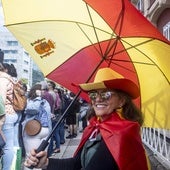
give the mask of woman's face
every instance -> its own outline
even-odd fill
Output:
[[[108,115],[114,111],[114,110],[119,108],[123,106],[124,102],[124,99],[119,96],[118,95],[115,91],[103,89],[101,90],[97,90],[89,92],[89,97],[91,98],[92,106],[94,109],[96,116],[98,116],[102,117]]]

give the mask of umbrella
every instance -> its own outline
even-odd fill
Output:
[[[128,0],[67,0],[28,0],[30,1],[16,0],[10,1],[2,0],[2,2],[5,18],[5,25],[14,35],[32,57],[46,77],[54,81],[76,93],[78,89],[76,85],[80,83],[89,82],[93,81],[94,75],[98,68],[110,67],[136,83],[140,89],[141,96],[135,101],[141,108],[145,117],[145,121],[144,126],[158,128],[170,129],[169,112],[170,90],[170,71],[169,67],[170,59],[170,42],[151,24],[147,20]],[[81,96],[85,98],[87,96],[82,91]]]

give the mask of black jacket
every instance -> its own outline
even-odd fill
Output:
[[[50,158],[49,160],[49,164],[47,168],[47,170],[83,170],[118,170],[118,168],[115,161],[112,156],[105,144],[103,140],[102,140],[99,145],[99,147],[95,153],[94,154],[92,158],[89,163],[85,169],[82,169],[81,162],[81,152],[83,151],[78,152],[78,153],[75,157],[71,158],[61,159],[54,159]]]

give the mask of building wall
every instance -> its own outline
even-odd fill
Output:
[[[159,31],[163,34],[165,33],[163,31],[165,26],[167,26],[167,24],[170,24],[170,0],[133,0],[133,2],[136,6],[143,14],[154,26],[158,28]],[[168,39],[170,39],[169,35],[167,38]],[[139,8],[140,6],[140,10]]]
[[[157,21],[157,26],[159,30],[163,33],[163,28],[169,21],[170,23],[170,8],[167,8],[163,10],[159,17]]]
[[[15,68],[16,66],[18,77],[18,79],[26,79],[28,83],[29,86],[33,85],[32,84],[32,62],[30,56],[25,51],[15,38],[7,31],[4,29],[3,28],[0,32],[0,38],[1,36],[0,43],[0,47],[4,54],[4,62],[11,64],[14,64]]]

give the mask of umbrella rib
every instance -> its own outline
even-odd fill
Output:
[[[156,66],[165,78],[167,81],[169,85],[170,83],[170,82],[167,77],[158,65],[150,58],[143,52],[137,48],[136,47],[141,45],[145,43],[147,43],[151,41],[155,40],[155,38],[151,38],[151,39],[144,42],[138,44],[134,46],[130,44],[122,39],[120,40],[123,41],[129,45],[132,46],[124,50],[122,50],[114,54],[115,56],[115,54],[119,54],[120,53],[131,49],[134,48],[139,52],[142,54],[152,62],[154,66]]]
[[[101,53],[102,55],[102,50],[101,45],[100,45],[98,36],[95,28],[94,23],[92,19],[92,17],[88,6],[86,2],[86,6],[90,19],[90,20],[92,24],[93,28],[97,41],[98,42]]]
[[[125,8],[124,0],[122,0],[122,8],[117,20],[115,27],[115,30],[118,25],[119,20],[121,24],[120,23],[119,34],[118,33],[119,37],[122,30],[123,18],[124,18]]]
[[[120,12],[117,20],[115,26],[113,30],[117,30],[116,29],[118,26],[119,20],[121,24],[119,25],[121,25],[119,29],[119,33],[116,37],[116,41],[111,45],[110,46],[111,42],[112,41],[109,42],[108,47],[107,54],[112,50],[113,46],[115,46],[113,51],[112,54],[114,54],[114,52],[115,52],[118,41],[119,39],[120,41],[120,36],[122,28],[124,14],[125,6],[124,1],[122,1],[122,7],[121,12]],[[112,55],[111,59],[112,59],[114,55]],[[110,61],[109,66],[111,63]]]
[[[150,65],[156,66],[154,64],[142,62],[134,61],[122,60],[116,59],[112,59],[112,61],[115,61],[126,62],[139,64]]]
[[[88,4],[86,2],[86,6],[90,19],[90,20],[92,24],[95,36],[96,36],[97,42],[99,46],[101,56],[100,54],[100,56],[105,59],[107,55],[105,54],[107,53],[103,54],[103,53],[101,45],[96,31],[96,26],[95,28],[94,24],[90,11]],[[114,33],[112,33],[111,36],[110,41],[111,39],[114,35]],[[109,47],[109,44],[108,45]],[[106,51],[107,51],[107,50],[106,49]]]
[[[100,44],[100,40],[99,42],[98,36],[96,30],[96,26],[95,28],[94,24],[90,11],[88,4],[86,3],[87,10],[92,24],[94,31],[94,32],[96,36],[97,41],[100,49],[102,58],[104,58],[104,60],[111,49],[112,49],[113,45],[110,47],[111,41],[114,36],[115,36],[114,32],[113,30],[112,34],[109,35],[111,35],[110,40],[108,43],[107,47],[104,54],[103,54],[101,45]],[[118,21],[116,25],[115,27],[117,27]],[[99,17],[104,18],[102,16]],[[98,15],[100,15],[99,13]]]
[[[114,54],[115,55],[116,55],[125,51],[127,51],[134,48],[135,49],[142,54],[147,58],[154,63],[153,59],[152,61],[151,59],[152,58],[150,58],[143,52],[136,47],[143,45],[141,44],[145,44],[154,40],[156,39],[152,38],[144,42],[134,45],[131,44],[121,38],[121,39],[120,43],[121,41],[124,42],[130,46],[131,47],[126,48],[123,50],[121,50]]]
[[[86,33],[78,23],[77,24],[78,26],[83,33],[89,41],[91,44],[92,46],[93,44],[93,43],[90,39]],[[100,51],[95,47],[97,46],[94,46],[94,47],[98,53],[100,55],[101,55]],[[100,44],[99,41],[98,44]],[[101,49],[100,45],[99,46]]]

